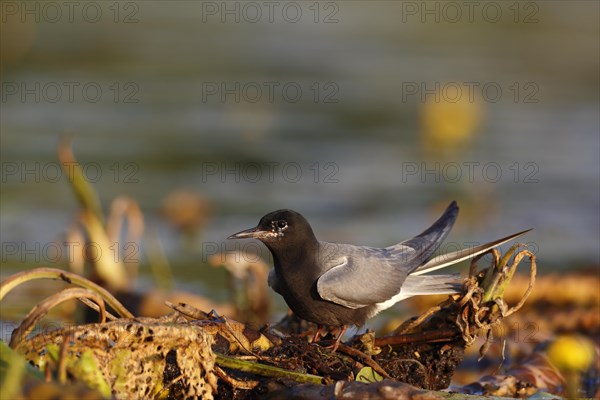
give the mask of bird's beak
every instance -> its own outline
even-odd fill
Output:
[[[253,228],[247,229],[234,234],[228,237],[227,239],[237,239],[250,238],[254,238],[258,239],[266,237],[266,234],[270,232],[268,232],[259,230],[257,226]]]

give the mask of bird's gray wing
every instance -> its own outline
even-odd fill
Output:
[[[390,265],[384,256],[377,255],[374,248],[371,254],[368,248],[356,248],[353,255],[340,257],[330,261],[335,265],[317,279],[317,292],[321,298],[353,309],[361,308],[370,305],[389,299],[399,292],[401,286],[407,275],[401,266],[397,268]]]
[[[322,259],[326,272],[317,279],[317,291],[323,299],[354,309],[385,302],[399,294],[402,286],[408,274],[427,261],[439,246],[451,229],[458,214],[458,205],[453,201],[438,220],[430,227],[418,236],[406,241],[384,249],[346,245],[333,245],[334,251],[329,252],[332,257],[327,260]]]

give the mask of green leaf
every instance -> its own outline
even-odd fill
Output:
[[[106,381],[99,367],[95,357],[91,350],[87,350],[74,361],[70,371],[76,378],[83,382],[89,387],[100,392],[103,397],[110,398],[111,394],[111,389],[109,385]]]
[[[383,380],[384,378],[370,367],[366,366],[359,371],[355,379],[355,381],[368,383],[379,382]]]

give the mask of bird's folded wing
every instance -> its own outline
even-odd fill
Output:
[[[427,261],[443,241],[453,226],[459,211],[457,204],[453,200],[444,212],[430,227],[414,238],[384,249],[346,245],[337,245],[327,253],[341,256],[326,260],[326,272],[317,280],[317,290],[321,298],[354,309],[385,302],[399,294],[403,283],[408,274]]]
[[[387,263],[385,259],[370,258],[342,257],[337,260],[338,264],[322,275],[317,281],[317,292],[322,299],[353,309],[361,308],[388,300],[398,293],[407,275],[402,268],[395,268]]]

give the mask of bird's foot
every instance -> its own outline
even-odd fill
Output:
[[[338,348],[341,343],[341,340],[347,328],[346,324],[340,328],[340,331],[333,345],[325,346],[326,349],[329,349],[333,351],[331,352],[336,352]],[[322,327],[320,326],[317,332],[318,333],[320,333]],[[314,336],[317,337],[317,335]],[[312,342],[315,343],[315,341]]]

